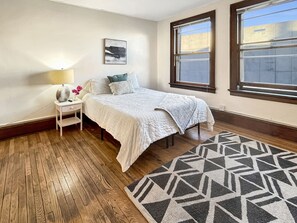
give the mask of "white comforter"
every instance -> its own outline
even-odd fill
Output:
[[[153,110],[164,98],[167,93],[141,88],[131,94],[118,95],[106,94],[96,95],[88,94],[83,97],[84,105],[84,112],[89,118],[97,123],[101,127],[105,129],[116,139],[121,143],[121,147],[117,157],[117,159],[121,165],[123,173],[125,172],[148,147],[152,143],[156,141],[179,131],[175,123],[167,112],[160,110]],[[207,122],[209,127],[212,128],[214,121],[211,111],[205,102],[201,99],[197,99],[197,107],[188,125],[189,127],[198,123]]]

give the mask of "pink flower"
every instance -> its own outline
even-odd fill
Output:
[[[72,93],[76,94],[74,95],[79,95],[80,91],[83,89],[82,86],[78,85],[77,88],[72,90]]]

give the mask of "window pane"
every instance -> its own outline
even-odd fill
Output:
[[[170,23],[170,57],[170,86],[172,87],[215,93],[215,32],[215,10],[193,16]]]
[[[297,91],[297,0],[257,0],[253,1],[241,1],[230,5],[230,58],[232,62],[230,69],[230,89],[231,95],[262,99],[263,100],[276,101],[296,104]]]
[[[178,56],[176,62],[177,60],[176,68],[177,66],[177,73],[176,77],[177,81],[183,82],[200,83],[205,84],[209,84],[209,54],[195,54],[193,55],[188,55]]]
[[[210,36],[211,24],[209,20],[203,22],[195,23],[181,27],[179,31],[180,39],[179,37],[180,42],[179,47],[179,53],[203,52],[209,52],[210,50]]]
[[[272,42],[272,41],[257,43],[250,43],[241,45],[241,49],[245,50],[246,49],[251,49],[268,48],[274,48],[287,46],[287,47],[291,46],[293,47],[297,45],[297,39],[295,40],[290,40],[278,41]]]
[[[279,4],[272,4],[268,6],[264,7],[255,7],[255,9],[248,9],[246,12],[242,13],[241,28],[242,26],[241,35],[241,43],[251,43],[256,42],[276,40],[286,38],[290,38],[297,37],[297,1],[296,0],[292,1]]]
[[[297,85],[297,47],[289,47],[287,48],[268,49],[260,50],[255,50],[243,51],[241,54],[241,81],[244,82],[259,83],[278,84],[293,85]]]

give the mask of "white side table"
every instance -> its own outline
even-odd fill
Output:
[[[79,99],[72,102],[67,101],[65,102],[61,102],[55,101],[56,109],[56,128],[58,131],[58,125],[60,128],[60,136],[62,136],[63,127],[71,125],[80,123],[80,130],[82,130],[83,121],[82,118],[82,100]],[[68,114],[70,113],[74,113],[74,117],[67,118],[63,119],[63,115]],[[77,116],[77,112],[80,112],[80,117]]]

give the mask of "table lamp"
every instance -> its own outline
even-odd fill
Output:
[[[74,83],[74,73],[72,69],[67,70],[63,70],[54,70],[49,72],[49,77],[51,84],[62,84],[62,86],[57,90],[56,94],[56,98],[59,102],[63,102],[67,101],[70,95],[70,90],[68,86],[64,86],[64,84],[70,84]]]

